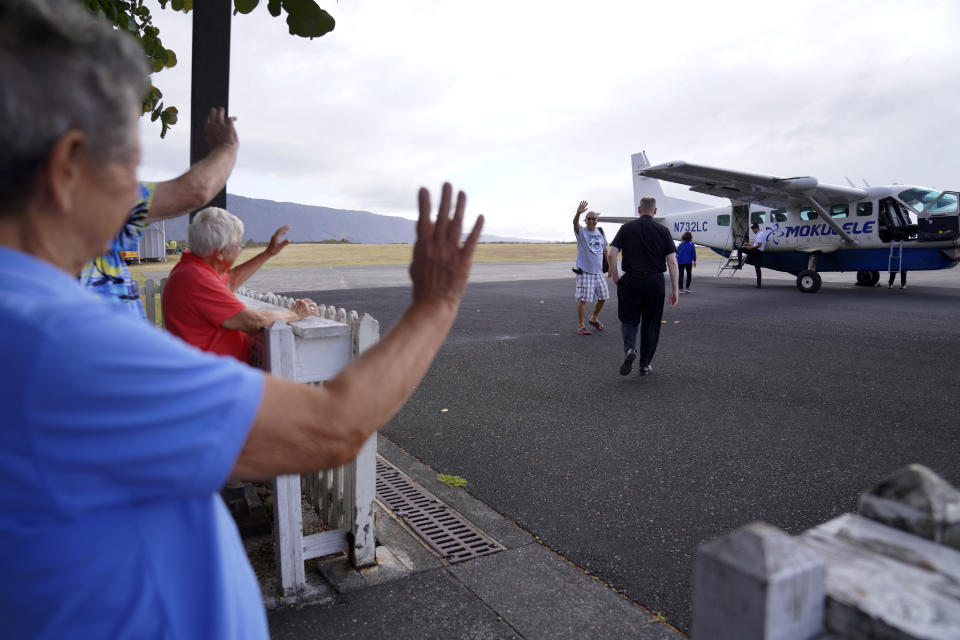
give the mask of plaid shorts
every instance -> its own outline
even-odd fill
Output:
[[[608,300],[609,296],[609,291],[606,281],[606,277],[602,274],[594,274],[585,272],[577,275],[576,294],[576,300],[581,301]]]

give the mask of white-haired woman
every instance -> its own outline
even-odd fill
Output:
[[[241,220],[221,208],[209,207],[197,213],[188,228],[188,238],[191,250],[183,253],[180,261],[170,273],[162,295],[162,309],[166,329],[186,342],[206,351],[234,357],[246,363],[249,356],[249,334],[256,333],[279,319],[289,323],[318,313],[317,305],[311,300],[297,300],[293,309],[280,311],[256,310],[248,308],[232,293],[250,278],[266,261],[280,252],[290,241],[281,239],[289,229],[288,225],[277,230],[264,251],[239,265],[233,266],[242,251],[244,226]]]

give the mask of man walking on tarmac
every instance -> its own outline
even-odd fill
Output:
[[[639,218],[623,225],[611,243],[608,258],[610,274],[617,287],[618,309],[625,355],[620,371],[620,375],[628,375],[638,354],[637,347],[638,324],[640,333],[639,375],[649,375],[652,371],[651,363],[658,343],[665,296],[663,272],[669,269],[671,281],[670,306],[676,306],[678,299],[678,268],[675,245],[667,228],[655,222],[656,200],[652,197],[642,197],[638,208]],[[617,255],[622,251],[623,276],[617,265]]]

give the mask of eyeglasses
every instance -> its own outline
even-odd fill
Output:
[[[598,218],[592,217],[594,218],[588,217],[586,219],[587,222],[594,222],[598,221]]]

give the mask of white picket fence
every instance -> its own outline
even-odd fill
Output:
[[[279,589],[285,597],[306,587],[304,561],[334,553],[347,552],[355,569],[376,564],[374,538],[374,507],[376,472],[376,437],[372,436],[364,445],[355,461],[335,469],[312,474],[280,476],[274,480],[274,536]],[[318,385],[333,377],[351,360],[379,340],[379,324],[372,316],[329,305],[319,305],[320,315],[289,324],[278,322],[251,339],[251,364],[279,376],[303,383]],[[290,298],[240,287],[236,293],[251,308],[266,309],[278,307],[291,308],[295,301]],[[303,536],[301,494],[331,530]],[[147,316],[155,323],[154,297],[162,291],[165,279],[158,284],[148,279],[144,288]]]

